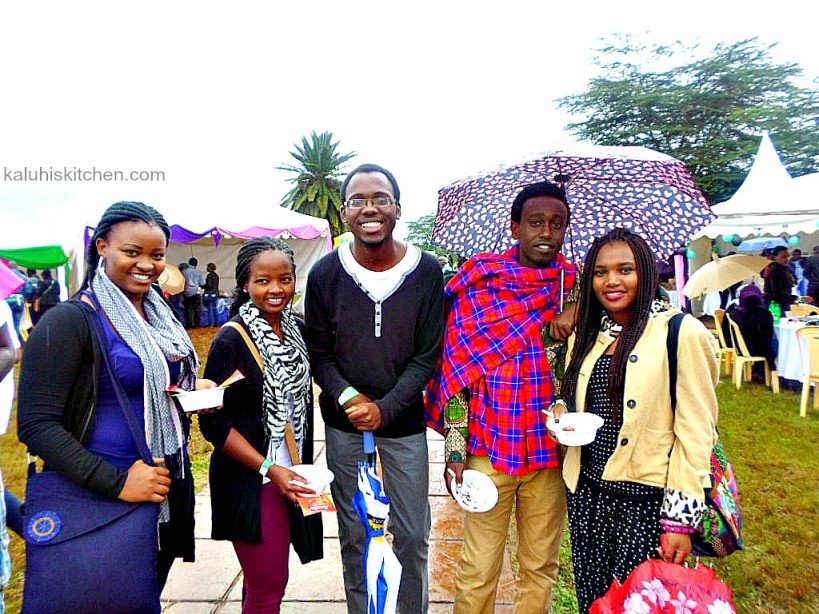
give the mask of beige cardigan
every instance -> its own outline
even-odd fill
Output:
[[[623,403],[624,417],[618,437],[617,448],[608,461],[602,477],[606,480],[617,481],[625,480],[678,490],[702,501],[704,487],[709,486],[710,452],[715,443],[718,409],[715,388],[719,380],[719,368],[711,335],[701,322],[692,317],[683,318],[679,336],[676,416],[672,413],[669,386],[669,368],[666,349],[668,322],[678,311],[673,309],[652,317],[630,356],[626,369]],[[578,379],[575,403],[576,411],[585,411],[586,394],[592,369],[615,338],[602,331],[583,363]],[[564,461],[563,475],[568,488],[574,493],[579,478],[581,447],[569,447]],[[573,336],[569,342],[569,358],[575,341]]]

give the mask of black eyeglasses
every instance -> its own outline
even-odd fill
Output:
[[[369,203],[378,208],[386,208],[392,205],[396,202],[393,198],[387,197],[377,197],[373,198],[358,198],[348,199],[344,205],[350,208],[357,209],[364,208]]]

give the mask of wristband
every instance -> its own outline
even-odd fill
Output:
[[[266,458],[258,470],[261,476],[266,477],[268,472],[269,468],[275,464],[270,458]]]
[[[673,521],[661,518],[660,523],[664,531],[668,533],[687,534],[691,535],[698,532],[698,529]]]
[[[346,403],[360,394],[354,387],[350,386],[344,389],[338,398],[338,403],[343,407]]]

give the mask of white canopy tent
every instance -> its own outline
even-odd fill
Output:
[[[711,208],[719,217],[693,237],[690,248],[697,256],[689,262],[691,270],[695,270],[710,261],[712,240],[722,255],[737,249],[731,239],[743,239],[762,236],[782,236],[786,239],[796,236],[804,247],[803,251],[809,251],[811,244],[805,239],[819,232],[819,173],[792,178],[780,159],[769,136],[764,134],[752,166],[744,182],[730,199]],[[712,310],[705,307],[706,313]]]
[[[202,231],[192,231],[180,225],[172,224],[172,235],[166,258],[169,263],[177,265],[194,257],[199,261],[198,268],[204,272],[207,263],[214,262],[220,277],[220,290],[231,291],[235,288],[235,272],[236,258],[242,244],[249,239],[264,236],[278,237],[285,241],[294,251],[297,270],[297,297],[303,296],[307,274],[315,262],[332,249],[332,239],[327,220],[313,217],[276,206],[262,208],[245,208],[235,211],[228,211],[211,225],[201,224],[201,220],[193,220]],[[89,241],[94,229],[86,226],[85,242]]]
[[[752,166],[744,182],[730,199],[711,208],[719,217],[697,234],[694,238],[705,237],[715,239],[721,236],[734,236],[745,238],[753,236],[803,235],[816,233],[819,220],[819,173],[792,178],[779,158],[769,136],[764,134]]]

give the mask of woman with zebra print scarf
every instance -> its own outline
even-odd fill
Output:
[[[224,407],[220,412],[199,417],[202,433],[214,446],[210,470],[213,539],[231,540],[244,573],[244,613],[278,612],[288,579],[288,558],[291,539],[289,512],[299,494],[312,495],[316,493],[298,484],[308,482],[289,468],[304,458],[309,464],[312,454],[312,384],[306,347],[297,321],[290,306],[295,292],[295,265],[293,251],[283,240],[267,237],[249,240],[240,248],[236,266],[237,298],[231,309],[232,321],[219,332],[212,345],[205,373],[207,377],[222,381],[238,369],[247,377],[225,390]],[[300,458],[291,458],[285,438],[287,424],[291,423]],[[254,356],[254,348],[260,354],[263,370]]]

